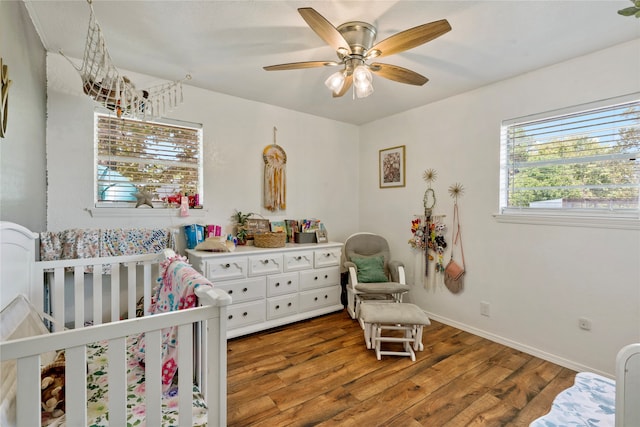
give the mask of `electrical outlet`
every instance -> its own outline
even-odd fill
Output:
[[[490,315],[490,304],[487,302],[482,301],[481,303],[480,301],[480,314],[484,316],[489,317]]]
[[[579,318],[578,320],[578,324],[579,328],[587,331],[591,330],[591,322],[589,319],[585,318]]]

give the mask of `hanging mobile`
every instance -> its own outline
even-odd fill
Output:
[[[428,169],[423,174],[423,179],[428,183],[428,187],[423,196],[423,202],[425,214],[425,219],[424,234],[423,234],[425,246],[425,275],[428,276],[429,266],[429,253],[430,227],[432,212],[436,202],[435,192],[431,187],[431,183],[437,179],[437,172],[432,169]]]

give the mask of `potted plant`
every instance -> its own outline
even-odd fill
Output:
[[[240,211],[236,210],[232,218],[235,222],[236,230],[236,237],[239,245],[243,245],[246,244],[247,231],[246,226],[247,221],[254,213],[243,213]]]

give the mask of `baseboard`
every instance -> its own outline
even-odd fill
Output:
[[[581,364],[538,349],[503,337],[453,320],[448,318],[437,315],[426,311],[427,316],[431,319],[456,328],[523,352],[572,370],[579,372],[593,372],[611,379],[616,378],[612,374],[598,370],[594,368],[587,366]],[[428,336],[426,332],[424,336]]]

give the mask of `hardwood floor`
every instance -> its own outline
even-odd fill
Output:
[[[228,426],[370,426],[528,426],[531,421],[548,412],[553,399],[559,392],[573,384],[575,372],[519,351],[434,321],[423,333],[424,352],[416,352],[416,361],[412,362],[408,357],[384,356],[378,361],[373,350],[365,349],[362,328],[343,311],[249,336],[228,340]]]

